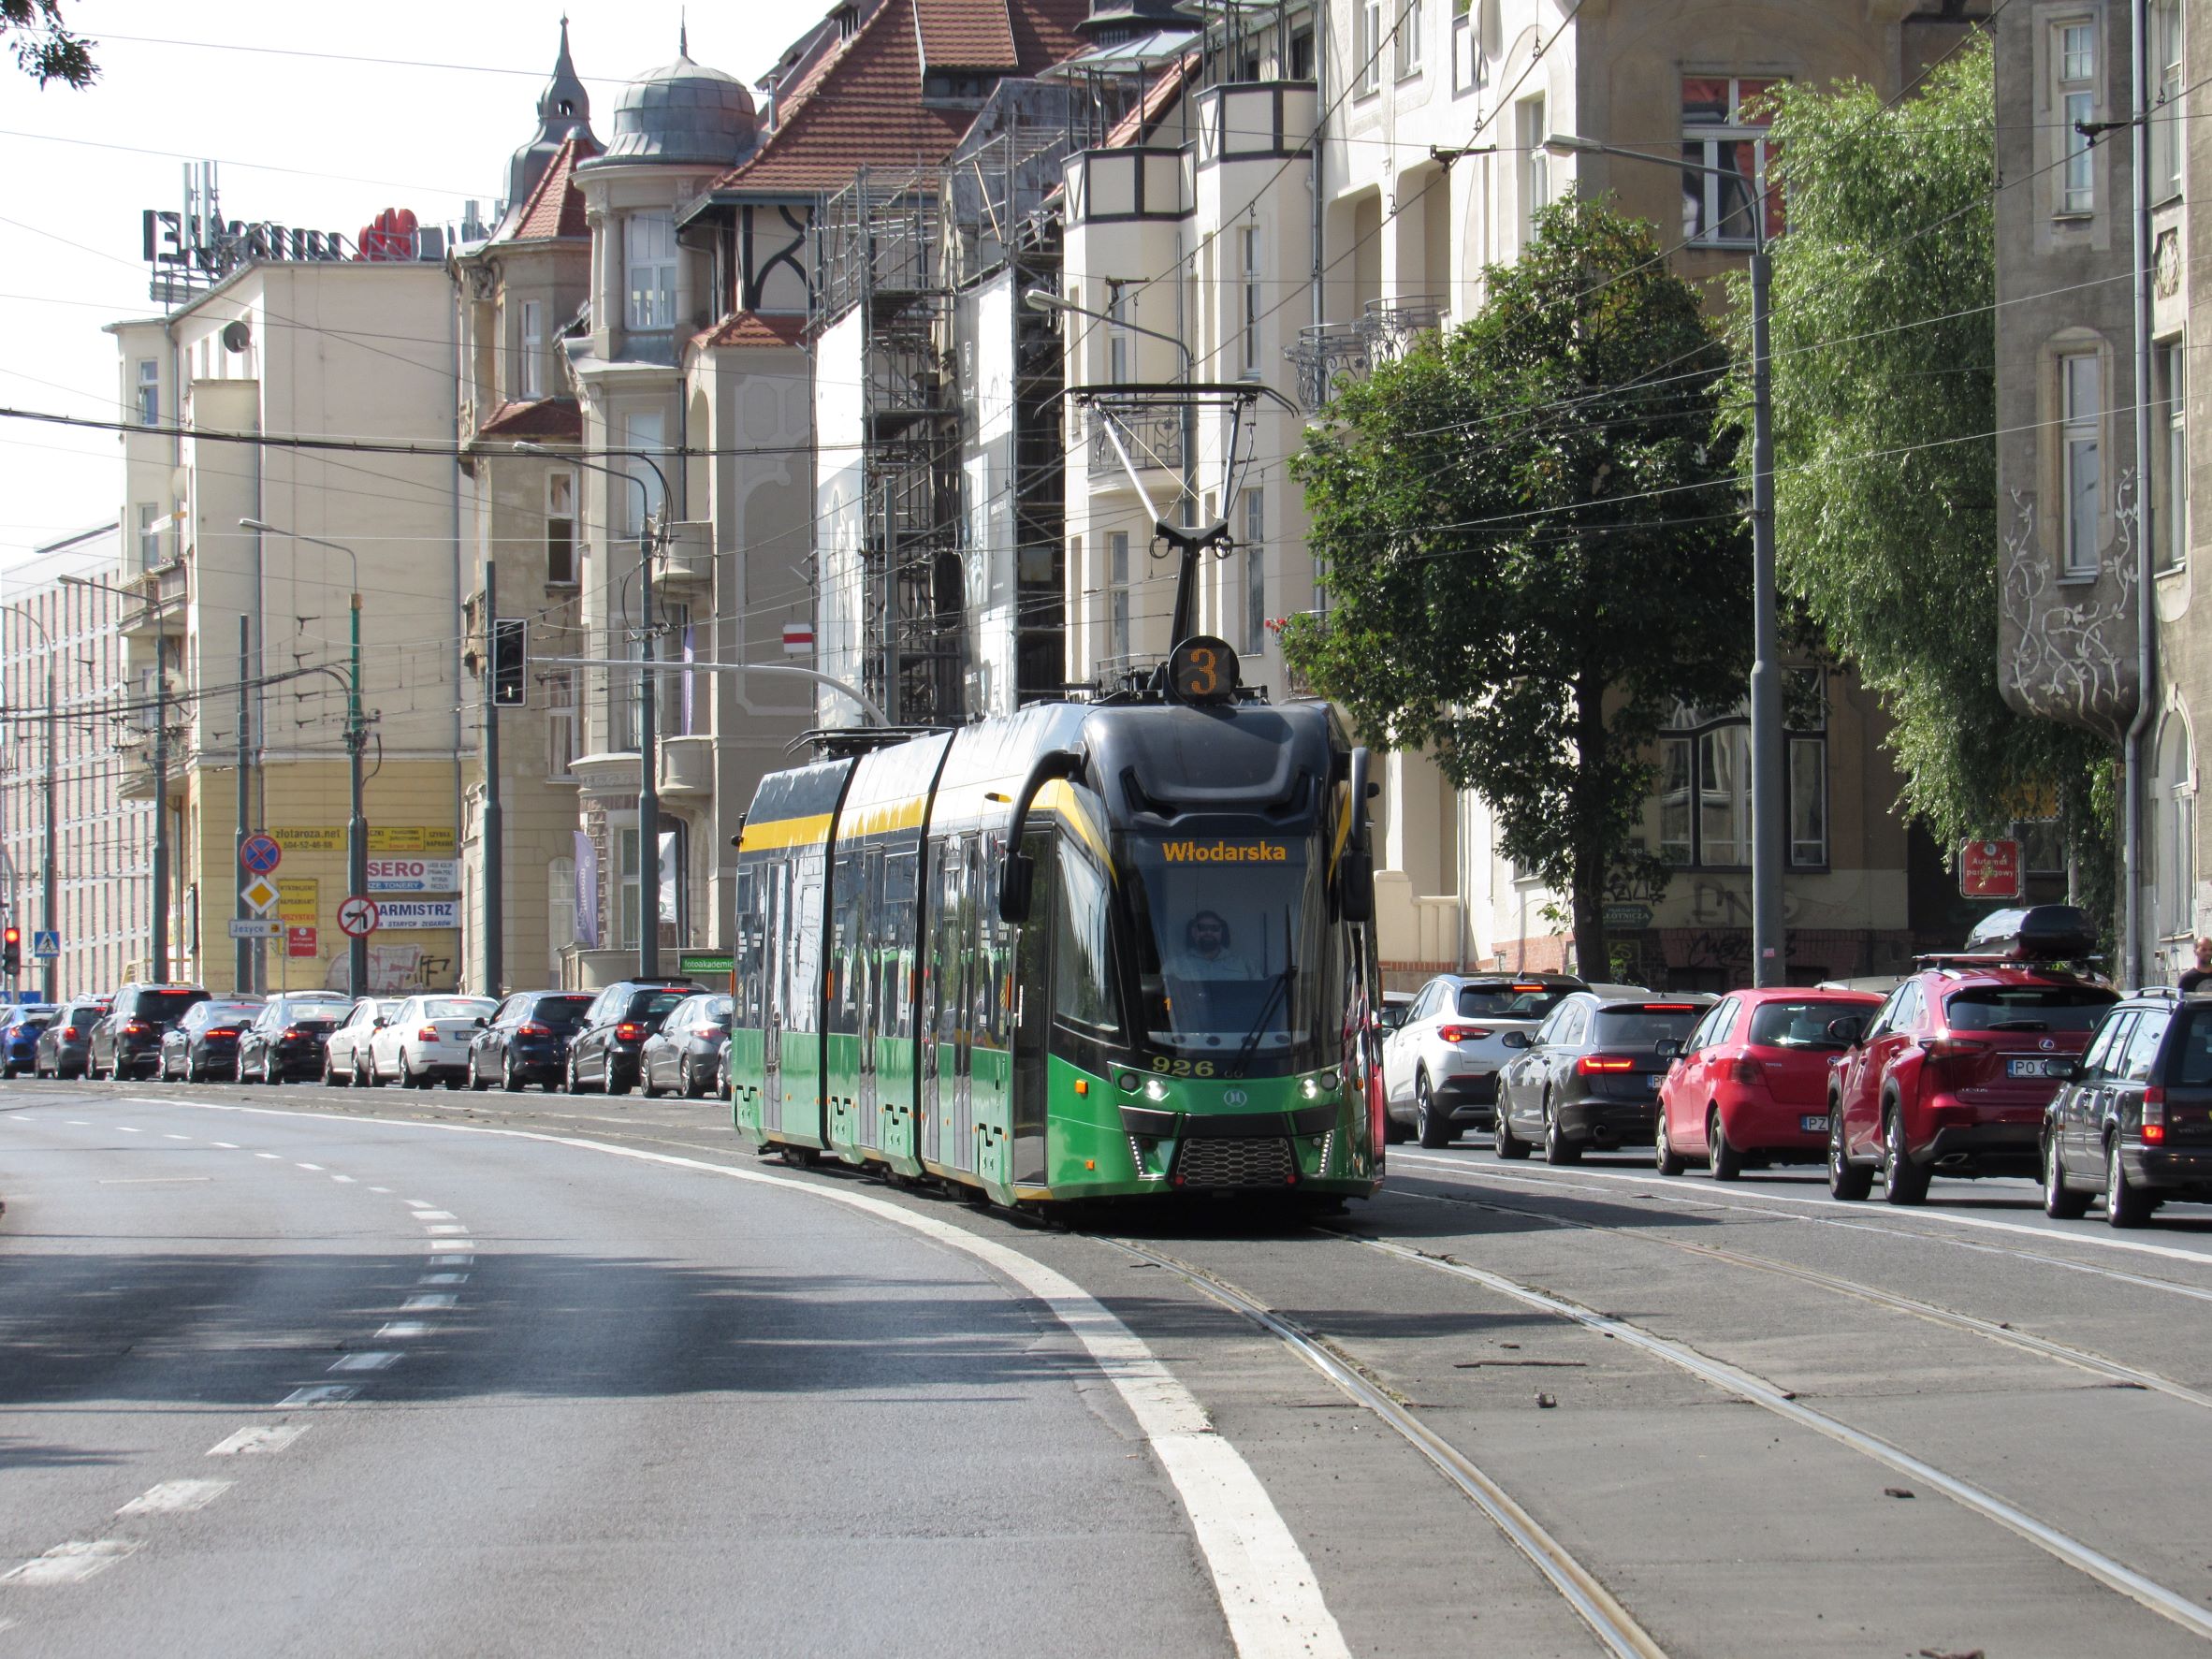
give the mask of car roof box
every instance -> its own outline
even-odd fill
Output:
[[[2078,960],[2096,950],[2097,932],[2088,914],[2078,907],[2063,904],[2046,904],[1991,912],[1974,926],[1965,943],[1965,953],[2027,961]]]

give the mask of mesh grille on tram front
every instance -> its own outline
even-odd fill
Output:
[[[1296,1171],[1289,1140],[1278,1137],[1233,1139],[1193,1139],[1185,1142],[1177,1171],[1181,1184],[1192,1187],[1279,1186],[1287,1184]]]

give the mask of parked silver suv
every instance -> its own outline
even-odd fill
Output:
[[[1519,1050],[1504,1042],[1509,1033],[1530,1033],[1561,998],[1586,986],[1572,974],[1438,974],[1422,987],[1403,1022],[1386,1037],[1383,1046],[1386,1141],[1398,1143],[1414,1135],[1425,1148],[1449,1144],[1466,1125],[1488,1129],[1494,1122],[1498,1073]]]

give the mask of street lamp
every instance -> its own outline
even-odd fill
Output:
[[[19,604],[1,607],[35,627],[47,656],[45,728],[45,776],[43,793],[42,929],[58,934],[56,856],[56,662],[51,633],[29,609]],[[58,999],[58,956],[44,957],[41,972],[42,1000],[51,1004]]]
[[[239,519],[240,528],[313,545],[347,555],[351,580],[349,641],[350,650],[344,741],[349,760],[350,812],[348,830],[348,896],[368,895],[368,828],[365,818],[363,768],[366,733],[361,706],[361,595],[358,584],[357,558],[352,548],[334,541],[284,529],[251,517]],[[348,982],[350,994],[357,997],[370,994],[367,934],[355,934],[348,937]]]
[[[656,652],[651,566],[657,539],[665,533],[664,525],[655,526],[651,491],[637,474],[522,440],[513,444],[514,452],[586,468],[635,485],[641,491],[639,558],[641,664],[638,682],[638,736],[640,761],[638,854],[642,915],[639,919],[639,976],[648,980],[659,977],[660,869],[657,765],[657,692],[651,665]],[[664,521],[669,491],[666,475],[650,457],[640,452],[612,452],[645,462],[660,480]]]
[[[154,657],[154,716],[151,761],[154,810],[152,881],[153,895],[149,977],[157,983],[168,981],[169,851],[166,796],[167,783],[167,680],[158,623],[166,608],[166,600],[157,591],[153,599],[78,575],[61,574],[55,578],[61,584],[98,590],[148,606],[156,620]]]
[[[1749,261],[1753,341],[1753,518],[1754,655],[1750,682],[1750,735],[1752,750],[1753,883],[1752,921],[1754,985],[1762,987],[1783,984],[1786,976],[1782,874],[1785,808],[1773,502],[1772,402],[1769,342],[1770,263],[1764,226],[1764,200],[1754,199],[1748,208],[1753,247]],[[1558,155],[1602,154],[1740,182],[1741,175],[1728,169],[1632,150],[1571,135],[1550,134],[1542,148]]]

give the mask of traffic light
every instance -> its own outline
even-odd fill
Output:
[[[527,656],[527,618],[494,618],[491,623],[491,703],[498,707],[519,707],[527,705],[526,660]]]
[[[11,977],[20,973],[22,935],[21,928],[9,924],[0,935],[0,972]]]

